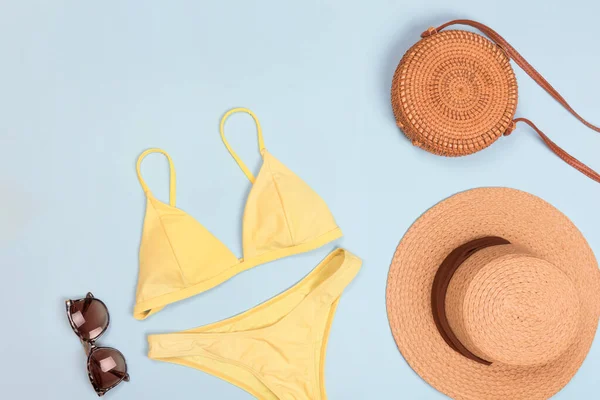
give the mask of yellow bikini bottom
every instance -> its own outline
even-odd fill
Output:
[[[342,249],[337,249],[328,255],[313,271],[295,286],[266,302],[237,316],[207,326],[176,333],[149,336],[149,358],[189,366],[214,375],[240,387],[261,400],[325,400],[324,367],[326,349],[329,332],[339,299],[344,289],[354,278],[362,264],[361,259]]]

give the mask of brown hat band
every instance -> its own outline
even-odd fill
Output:
[[[502,238],[493,236],[489,236],[471,241],[460,246],[451,252],[441,264],[437,272],[433,282],[431,298],[433,317],[438,330],[442,337],[450,347],[462,355],[472,360],[485,365],[491,365],[492,363],[477,356],[467,349],[461,342],[451,328],[446,313],[446,296],[450,282],[455,273],[462,264],[470,257],[477,252],[485,248],[500,245],[510,244],[510,242]]]

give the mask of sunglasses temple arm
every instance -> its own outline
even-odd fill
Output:
[[[89,308],[92,303],[93,297],[86,296],[86,297],[84,300],[83,306],[82,309],[82,313],[83,313],[87,312]]]

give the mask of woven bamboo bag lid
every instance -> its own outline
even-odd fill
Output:
[[[480,23],[469,20],[455,20],[423,32],[421,40],[408,50],[397,67],[392,83],[391,100],[397,124],[414,145],[438,155],[455,157],[472,154],[489,146],[502,136],[510,135],[518,122],[525,122],[533,128],[554,153],[566,162],[600,184],[600,175],[561,149],[528,119],[515,117],[518,100],[518,86],[510,60],[514,61],[519,66],[555,99],[585,125],[600,133],[600,128],[583,119],[566,101],[508,42],[492,29]],[[471,26],[484,33],[487,37],[471,32],[460,30],[443,30],[449,26],[457,24]]]

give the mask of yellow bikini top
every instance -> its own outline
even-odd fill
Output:
[[[142,153],[137,162],[137,174],[147,198],[147,203],[139,254],[140,266],[134,312],[135,319],[144,319],[159,311],[167,305],[205,291],[220,284],[237,274],[252,267],[284,257],[312,250],[340,237],[342,234],[325,202],[303,181],[269,153],[264,146],[261,127],[255,114],[248,109],[236,108],[227,112],[221,120],[220,131],[224,144],[252,184],[246,203],[243,219],[243,258],[239,259],[219,240],[191,216],[176,206],[175,171],[171,157],[162,149],[149,149]],[[263,159],[262,165],[256,178],[231,148],[224,136],[224,125],[227,118],[235,112],[245,112],[251,115],[256,124],[260,151]],[[161,153],[167,157],[170,167],[170,197],[169,204],[164,203],[154,197],[142,177],[140,168],[143,158],[152,153]]]

